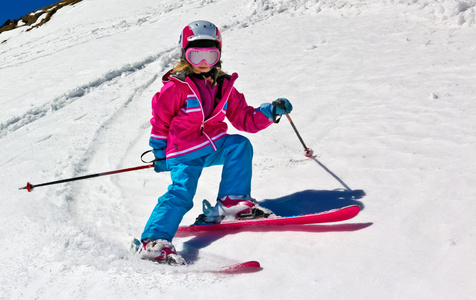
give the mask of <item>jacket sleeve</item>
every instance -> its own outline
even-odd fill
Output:
[[[235,128],[239,130],[251,133],[255,133],[266,128],[272,124],[272,121],[261,112],[253,107],[248,105],[243,94],[240,93],[233,87],[228,100],[227,117]]]
[[[165,158],[165,148],[166,150],[169,128],[173,118],[177,113],[180,108],[180,93],[177,88],[173,83],[168,83],[162,87],[161,91],[154,95],[152,101],[152,117],[150,121],[152,126],[149,144],[153,149],[153,152],[156,158]]]

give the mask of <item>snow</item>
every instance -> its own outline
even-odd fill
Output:
[[[430,0],[344,1],[225,0],[145,1],[85,1],[60,9],[45,26],[26,32],[22,28],[0,34],[0,76],[0,188],[1,192],[0,229],[0,299],[156,299],[162,297],[185,299],[207,299],[213,297],[247,299],[472,299],[476,293],[475,215],[476,91],[475,1]],[[140,165],[139,155],[148,149],[150,98],[162,87],[161,76],[178,56],[177,44],[181,29],[195,19],[208,19],[222,28],[224,70],[240,74],[236,85],[253,107],[285,96],[295,105],[291,117],[307,145],[319,156],[307,159],[297,137],[286,119],[258,134],[245,134],[255,146],[253,196],[276,210],[320,211],[355,203],[364,207],[359,215],[341,225],[299,227],[286,230],[254,231],[174,239],[175,246],[188,258],[199,257],[198,263],[186,270],[143,262],[127,252],[131,239],[139,236],[158,197],[164,193],[170,181],[168,174],[145,170],[36,189],[30,193],[19,189],[29,180],[32,184]],[[199,184],[194,207],[184,218],[183,225],[192,223],[201,210],[201,200],[216,198],[221,168],[205,169]],[[264,268],[261,272],[231,276],[196,272],[200,269],[248,260],[258,260]],[[364,198],[352,199],[345,187],[366,192]]]

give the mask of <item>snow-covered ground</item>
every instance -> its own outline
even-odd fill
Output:
[[[368,1],[200,0],[171,1],[84,0],[76,5],[62,8],[42,27],[26,32],[26,27],[0,34],[0,82],[0,244],[0,299],[207,299],[212,298],[251,299],[473,299],[476,294],[476,209],[474,197],[476,190],[476,48],[475,1],[431,0]],[[195,19],[208,19],[222,28],[224,70],[241,74],[236,85],[253,107],[283,96],[291,100],[295,108],[291,116],[305,141],[318,155],[315,159],[305,158],[299,141],[286,119],[258,134],[247,134],[255,148],[253,196],[277,211],[319,211],[356,203],[364,208],[357,217],[341,225],[296,227],[285,230],[257,231],[174,239],[178,249],[187,258],[200,257],[190,269],[159,266],[138,259],[127,251],[131,238],[139,236],[158,197],[165,192],[170,180],[167,174],[146,170],[37,189],[30,193],[17,189],[25,185],[140,165],[139,154],[148,149],[150,99],[162,86],[160,78],[178,56],[177,44],[181,29]],[[192,223],[201,210],[201,199],[215,199],[221,168],[205,169],[198,188],[195,207],[184,218],[183,225]],[[264,269],[260,272],[233,276],[196,272],[202,267],[257,259]],[[344,187],[365,191],[366,196],[356,200]]]

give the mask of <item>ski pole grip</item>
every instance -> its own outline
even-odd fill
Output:
[[[273,116],[273,122],[275,123],[279,123],[280,119],[281,119],[281,115],[277,114],[276,111],[276,107],[278,107],[285,110],[285,104],[284,100],[279,99],[272,102],[273,108],[273,112],[272,110]]]

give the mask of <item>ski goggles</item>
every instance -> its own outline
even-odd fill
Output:
[[[194,66],[198,66],[203,62],[205,62],[209,67],[213,66],[219,61],[220,57],[220,52],[217,48],[211,47],[209,48],[188,48],[185,53],[185,57],[188,62]]]

